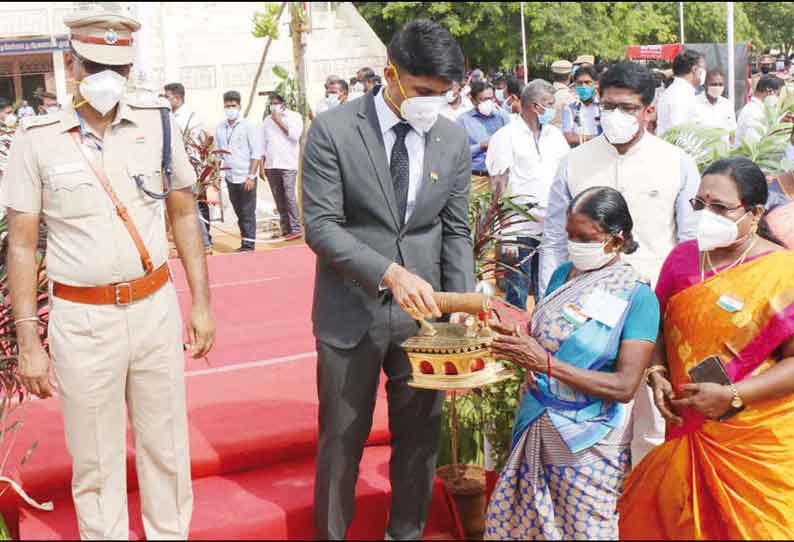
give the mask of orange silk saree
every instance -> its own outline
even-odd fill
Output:
[[[621,539],[794,539],[794,395],[786,398],[748,406],[744,411],[724,422],[710,420],[693,410],[680,412],[685,421],[682,427],[668,425],[666,442],[650,453],[628,478],[619,505]],[[671,295],[664,311],[663,329],[671,381],[675,389],[690,381],[688,371],[708,356],[719,355],[730,377],[736,382],[769,369],[775,362],[775,350],[794,334],[794,252],[778,252],[769,254],[700,281],[700,276],[689,286]],[[726,298],[739,301],[740,307],[724,308]]]

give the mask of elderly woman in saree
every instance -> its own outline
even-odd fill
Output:
[[[717,161],[706,170],[692,207],[701,214],[696,241],[682,243],[670,254],[662,270],[656,292],[663,310],[663,339],[658,342],[649,376],[657,406],[668,421],[666,442],[648,455],[630,475],[619,508],[621,514],[620,533],[622,539],[794,539],[794,253],[784,250],[769,233],[763,217],[769,191],[764,174],[753,162],[742,157]]]
[[[569,207],[567,226],[570,263],[563,264],[553,275],[545,297],[533,313],[529,333],[517,327],[513,335],[499,335],[492,345],[494,355],[527,367],[532,375],[515,421],[511,454],[493,493],[486,515],[486,539],[614,539],[618,538],[616,506],[622,484],[630,468],[631,402],[650,362],[659,327],[659,304],[647,281],[620,257],[638,249],[632,235],[633,222],[625,199],[614,188],[596,187],[581,193]]]

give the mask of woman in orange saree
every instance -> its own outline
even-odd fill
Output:
[[[628,477],[619,506],[621,539],[794,539],[794,313],[794,255],[768,238],[762,216],[768,190],[762,171],[749,160],[737,158],[718,161],[707,169],[692,207],[701,212],[697,242],[686,242],[672,251],[662,271],[657,290],[663,316],[663,337],[648,375],[657,406],[668,421],[667,441],[649,454]],[[711,356],[718,356],[727,378],[721,385],[719,376],[692,378],[689,371]]]

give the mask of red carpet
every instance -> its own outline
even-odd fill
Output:
[[[314,344],[311,333],[310,314],[314,258],[307,248],[297,247],[276,251],[213,257],[209,259],[214,311],[218,325],[218,340],[210,358],[210,367],[203,361],[187,360],[187,395],[189,414],[191,455],[195,500],[191,539],[294,538],[312,537],[313,460],[317,441],[317,415]],[[25,407],[24,422],[10,465],[14,465],[35,440],[38,447],[18,475],[27,491],[38,500],[56,500],[56,510],[49,513],[26,509],[7,491],[0,499],[0,508],[22,539],[71,539],[77,537],[77,525],[69,493],[71,471],[57,400],[31,401]],[[357,513],[350,533],[351,538],[383,538],[388,508],[388,436],[385,393],[381,388],[368,447],[365,452],[357,494]],[[455,538],[459,531],[442,490],[437,484],[425,536],[433,538]],[[142,538],[133,450],[128,453],[131,526],[135,537]],[[189,295],[179,263],[172,265],[185,315],[189,309]],[[21,507],[18,526],[15,522],[16,507]]]

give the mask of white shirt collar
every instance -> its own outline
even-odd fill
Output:
[[[382,87],[380,91],[374,98],[375,106],[379,124],[383,136],[396,125],[405,121],[395,114],[386,102],[385,97],[386,87]],[[421,136],[421,134],[411,127],[412,130]]]
[[[515,128],[527,133],[534,137],[534,133],[521,115],[519,114],[511,123]],[[542,138],[549,131],[546,130],[544,125],[540,125],[539,138]]]
[[[187,104],[183,104],[180,108],[173,112],[174,117],[175,116],[180,117],[188,115],[188,117],[191,113],[191,111]]]
[[[695,88],[690,82],[686,80],[681,77],[676,76],[674,79],[674,84],[676,83],[683,88],[685,88],[690,91],[693,95],[697,92]]]

